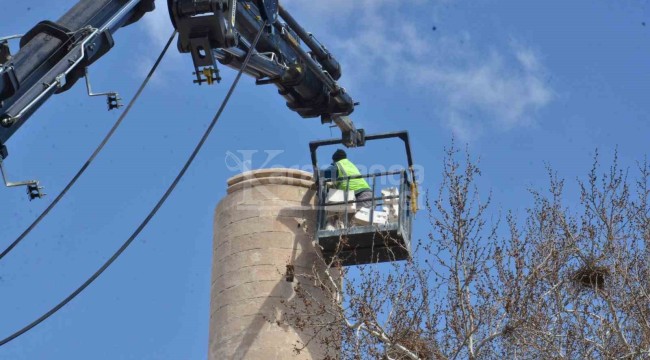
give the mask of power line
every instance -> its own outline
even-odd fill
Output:
[[[30,330],[51,316],[67,304],[83,291],[103,273],[131,244],[148,224],[165,202],[174,190],[189,168],[198,154],[217,123],[236,87],[242,75],[244,70],[247,66],[258,42],[266,26],[266,21],[264,21],[247,54],[242,66],[232,84],[219,109],[197,145],[185,164],[162,197],[144,220],[135,231],[117,251],[87,280],[77,289],[52,309],[22,329],[16,332],[10,336],[0,341],[0,346],[4,345]]]
[[[99,145],[81,168],[47,208],[33,222],[21,235],[0,254],[0,261],[19,244],[51,211],[62,199],[84,173],[112,137],[132,108],[149,82],[169,48],[176,34],[175,30],[145,79],[140,86],[132,100],[129,103],[121,115]]]

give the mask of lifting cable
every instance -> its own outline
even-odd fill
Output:
[[[4,345],[30,330],[54,314],[72,300],[83,291],[101,275],[131,244],[156,214],[174,190],[189,168],[198,154],[217,123],[236,87],[255,50],[257,44],[266,26],[265,20],[249,49],[241,68],[238,73],[231,86],[219,109],[197,145],[184,165],[172,183],[162,197],[135,231],[111,257],[87,280],[71,294],[46,313],[25,327],[6,338],[0,341],[0,346]]]
[[[115,133],[134,105],[151,79],[169,48],[177,32],[174,31],[152,68],[132,99],[127,106],[124,111],[107,134],[99,145],[85,163],[76,174],[52,202],[17,239],[0,254],[0,261],[10,252],[38,225],[63,198],[67,193],[76,183],[95,159]]]

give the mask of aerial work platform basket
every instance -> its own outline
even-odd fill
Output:
[[[317,217],[316,236],[325,260],[329,263],[334,259],[338,260],[342,266],[358,265],[405,260],[411,257],[411,233],[413,216],[417,209],[417,190],[409,140],[407,131],[375,135],[365,135],[365,141],[399,138],[404,141],[409,166],[398,170],[344,177],[333,179],[326,171],[319,169],[316,152],[319,147],[341,144],[341,140],[334,139],[310,143],[310,150],[317,181],[318,206]],[[364,178],[370,186],[373,194],[372,199],[355,200],[354,192],[348,191],[350,180]],[[371,208],[360,208],[360,202],[371,201]],[[346,190],[336,189],[336,181],[345,184]]]

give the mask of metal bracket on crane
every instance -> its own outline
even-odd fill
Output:
[[[279,0],[256,0],[256,4],[260,12],[262,19],[266,21],[268,25],[272,25],[276,21],[278,17],[279,7]]]
[[[237,9],[237,0],[168,0],[169,13],[174,26],[179,32],[178,48],[181,53],[191,53],[195,69],[194,74],[197,79],[193,81],[200,85],[204,83],[212,84],[220,81],[216,58],[212,49],[236,47],[239,41],[235,27],[235,16]]]
[[[85,73],[85,79],[87,91],[88,96],[92,97],[99,96],[106,96],[107,100],[108,110],[118,109],[124,105],[120,102],[122,100],[117,92],[111,92],[93,93],[90,81],[88,68],[86,67],[84,71]]]
[[[3,180],[6,187],[19,187],[24,186],[27,188],[27,192],[30,201],[35,199],[44,197],[46,194],[42,192],[43,187],[41,187],[39,181],[33,180],[24,181],[16,182],[11,182],[7,180],[6,171],[3,164],[3,160],[7,157],[8,153],[6,148],[4,145],[0,145],[0,172],[2,175]]]
[[[342,136],[342,144],[348,148],[363,147],[365,144],[365,131],[362,129],[357,129],[352,121],[348,116],[340,115],[335,115],[330,118],[321,118],[322,123],[330,123],[334,122],[335,126],[341,130]]]
[[[15,39],[19,39],[24,35],[12,35],[10,36],[0,37],[0,65],[7,63],[11,59],[11,55],[10,48],[8,42],[10,40]]]

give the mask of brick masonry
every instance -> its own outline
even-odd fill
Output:
[[[286,325],[279,325],[268,320],[281,320],[286,307],[281,301],[295,301],[294,287],[297,283],[287,282],[285,276],[287,265],[294,265],[296,273],[311,272],[316,259],[315,249],[312,244],[313,234],[315,192],[311,173],[288,169],[265,169],[238,175],[228,181],[228,195],[220,203],[215,211],[211,295],[209,353],[209,360],[225,359],[280,360],[298,359],[309,360],[336,356],[317,341],[311,341],[309,346],[298,355],[294,350],[295,343],[308,341],[312,336],[309,330],[301,331]],[[311,288],[312,296],[318,297],[320,291],[309,284],[304,284],[306,288]],[[331,333],[323,332],[321,336],[331,337]]]

